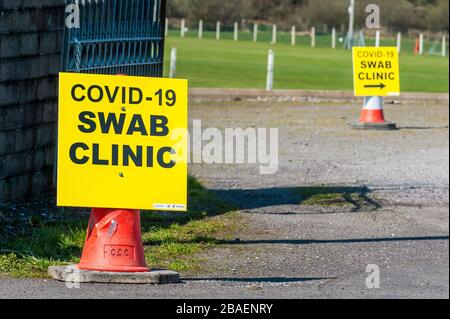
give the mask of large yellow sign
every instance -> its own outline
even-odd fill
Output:
[[[58,153],[57,194],[57,205],[59,206],[186,211],[187,199],[187,101],[188,89],[186,80],[138,77],[60,73],[59,84]]]
[[[353,62],[354,88],[355,96],[400,96],[399,61],[398,52],[396,47],[353,47]]]

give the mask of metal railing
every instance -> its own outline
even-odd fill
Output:
[[[107,74],[121,74],[141,76],[161,77],[163,72],[165,16],[166,0],[66,0],[66,5],[77,4],[79,8],[80,28],[65,28],[62,69],[67,72]]]

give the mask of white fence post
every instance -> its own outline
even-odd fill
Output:
[[[266,90],[269,91],[273,90],[273,84],[274,66],[274,52],[271,50],[269,50],[268,55],[268,60],[267,75]]]
[[[272,44],[276,44],[277,40],[277,25],[275,24],[273,24],[272,35]]]
[[[316,45],[316,38],[315,40],[316,34],[316,29],[317,28],[313,27],[311,29],[311,47],[313,47],[313,49]]]
[[[185,19],[183,19],[181,20],[180,35],[183,39],[185,35]]]
[[[335,49],[336,47],[336,30],[333,26],[332,31],[332,36],[331,45],[332,49]]]
[[[378,47],[380,46],[380,31],[378,30],[376,31],[375,42],[375,46]]]
[[[202,39],[203,35],[203,20],[199,20],[198,34],[198,38],[201,39]]]
[[[217,21],[216,26],[216,40],[220,40],[221,24],[221,22],[219,21]]]
[[[234,25],[234,41],[238,41],[238,33],[239,29],[238,22],[235,22]]]
[[[174,78],[176,77],[176,73],[177,55],[177,49],[173,47],[171,50],[170,61],[170,65],[169,78]]]
[[[442,51],[441,53],[442,57],[446,57],[446,35],[444,34],[442,38]]]
[[[257,42],[258,38],[258,24],[255,23],[254,25],[253,36],[253,42]]]
[[[291,36],[291,45],[294,46],[296,45],[296,29],[295,24],[293,27],[292,25]]]
[[[424,38],[422,33],[420,33],[419,38],[419,55],[423,55],[424,51]]]
[[[397,35],[397,48],[399,54],[401,51],[401,32],[398,32]]]
[[[166,38],[168,36],[169,26],[169,20],[167,17],[165,20],[165,34]]]

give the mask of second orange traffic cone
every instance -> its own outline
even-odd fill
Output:
[[[383,102],[382,97],[375,96],[373,97],[364,97],[364,103],[363,108],[361,112],[360,118],[358,122],[351,124],[352,128],[359,129],[391,130],[396,129],[396,124],[385,120],[383,109]]]
[[[414,54],[418,55],[420,52],[420,40],[418,39],[416,39],[414,50]]]

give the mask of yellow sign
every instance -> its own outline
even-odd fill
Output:
[[[59,80],[58,153],[57,200],[59,206],[136,209],[186,211],[187,201],[187,103],[188,89],[186,80],[140,77],[60,73]]]
[[[399,61],[398,52],[396,47],[353,47],[353,64],[354,86],[355,96],[400,96]]]

